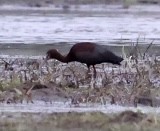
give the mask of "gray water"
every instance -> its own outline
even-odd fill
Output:
[[[35,8],[20,8],[13,6],[9,7],[1,8],[0,13],[0,49],[1,55],[23,55],[27,56],[38,55],[44,55],[46,51],[50,48],[57,48],[66,53],[73,44],[77,42],[83,41],[87,41],[94,42],[112,47],[120,52],[122,46],[129,46],[133,43],[139,42],[139,44],[148,46],[146,45],[150,44],[154,40],[153,52],[159,55],[160,35],[160,10],[156,7],[157,12],[155,11],[149,11],[150,7],[146,7],[147,11],[142,8],[141,10],[136,8],[135,9],[125,10],[114,8],[113,7],[108,9],[103,8],[99,11],[94,10],[90,11],[87,7],[83,8],[83,12],[81,9],[77,10],[66,11],[62,10],[60,11],[55,9],[47,8],[33,9]]]

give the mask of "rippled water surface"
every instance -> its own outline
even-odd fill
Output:
[[[60,42],[64,42],[87,41],[93,41],[106,43],[110,41],[124,39],[136,40],[139,36],[142,39],[157,39],[159,42],[160,26],[160,15],[149,15],[127,14],[112,14],[101,14],[97,15],[91,14],[49,14],[50,15],[44,14],[18,15],[0,15],[0,43],[31,43],[38,44],[38,43],[42,44]]]
[[[68,51],[68,44],[73,44],[78,41],[88,41],[99,42],[100,44],[104,44],[113,46],[129,45],[133,42],[139,41],[140,44],[149,44],[153,39],[155,45],[159,46],[160,42],[160,13],[154,13],[156,12],[148,13],[126,12],[115,12],[113,8],[108,11],[95,13],[93,12],[75,12],[77,11],[65,12],[66,11],[57,12],[53,10],[47,10],[39,12],[39,10],[16,10],[1,10],[0,19],[0,38],[1,54],[20,55],[38,55],[43,54],[48,48],[56,46],[56,48],[60,48],[65,47]],[[51,44],[51,47],[46,45]]]

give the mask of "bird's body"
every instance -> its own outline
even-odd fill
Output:
[[[73,46],[70,50],[68,54],[65,56],[61,55],[57,50],[53,49],[49,50],[47,53],[47,59],[56,59],[62,62],[68,63],[69,62],[75,61],[87,64],[88,69],[91,65],[92,65],[94,69],[94,73],[96,77],[96,71],[94,65],[106,62],[114,64],[120,65],[120,62],[124,59],[120,57],[115,55],[115,54],[108,50],[106,46],[98,45],[94,43],[88,42],[81,42],[74,45]]]

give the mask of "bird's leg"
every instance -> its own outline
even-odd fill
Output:
[[[87,65],[88,69],[87,73],[90,73],[90,66]]]
[[[94,75],[94,78],[96,78],[96,70],[94,65],[93,64],[94,73],[93,71]]]

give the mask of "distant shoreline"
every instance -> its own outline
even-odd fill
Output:
[[[126,9],[127,8],[123,8],[123,5],[117,4],[119,5],[112,4],[114,5],[108,5],[101,4],[97,5],[70,5],[69,8],[64,8],[63,5],[59,6],[53,5],[51,5],[47,7],[32,7],[20,5],[0,5],[0,15],[9,14],[9,15],[16,14],[22,14],[35,13],[46,14],[67,13],[80,13],[82,12],[93,13],[97,14],[95,13],[125,13],[148,15],[159,15],[160,11],[159,5],[133,5]]]
[[[140,4],[155,5],[160,3],[160,0],[0,0],[0,5],[19,5],[31,7],[45,7],[53,5],[59,6],[62,5],[68,6],[73,5],[89,5],[87,4],[93,5],[91,4],[96,5],[102,4],[104,5],[117,4],[127,6],[125,7],[136,4],[138,5]]]

